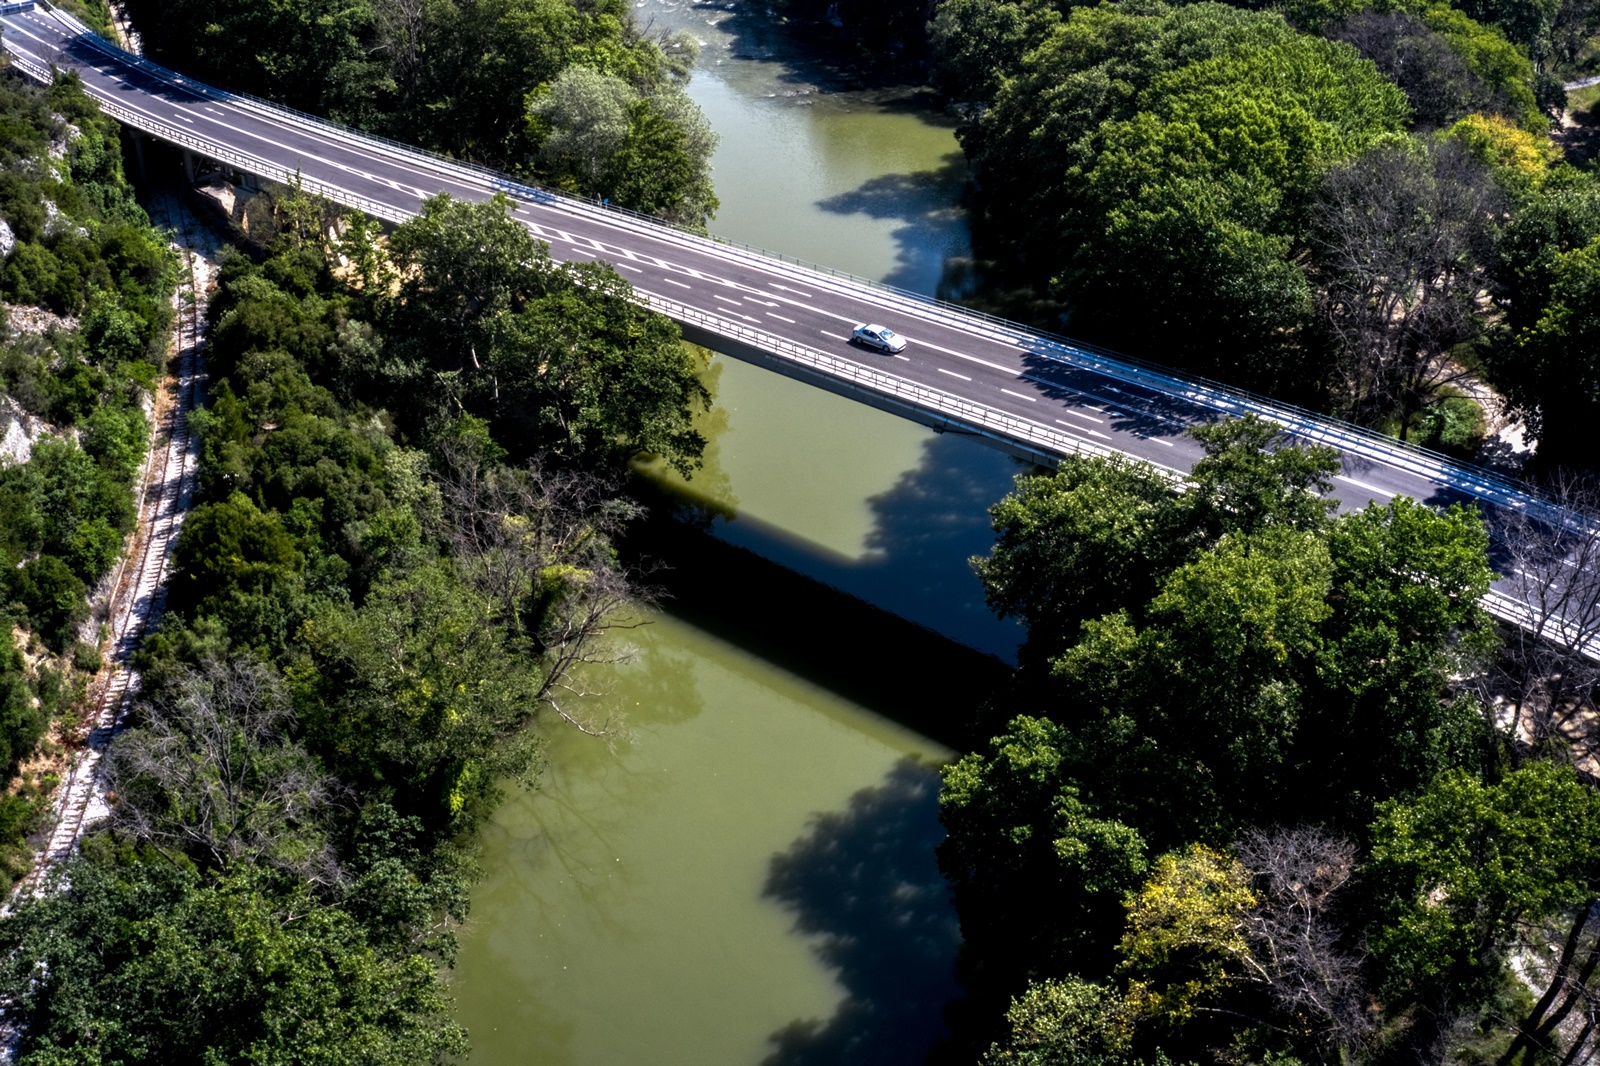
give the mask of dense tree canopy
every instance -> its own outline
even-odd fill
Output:
[[[1288,1026],[1295,1052],[1372,1038],[1360,970],[1326,901],[1350,879],[1357,843],[1382,835],[1372,823],[1449,775],[1476,782],[1495,751],[1485,713],[1456,684],[1488,647],[1490,632],[1478,601],[1489,586],[1488,537],[1473,511],[1436,511],[1404,498],[1335,517],[1322,496],[1339,460],[1328,450],[1287,445],[1268,424],[1244,419],[1198,430],[1208,452],[1180,490],[1150,468],[1125,461],[1066,459],[1055,474],[1026,477],[993,511],[998,545],[977,567],[994,606],[1029,625],[1016,686],[996,698],[995,715],[1018,712],[988,744],[945,770],[941,864],[956,886],[975,1000],[988,1005],[993,1062],[1073,1062],[1045,1051],[1056,1039],[1117,1040],[1095,1053],[1122,1062],[1165,1048],[1194,1055],[1231,1031],[1212,1011],[1218,1006]],[[1337,854],[1343,874],[1310,900],[1288,867]],[[1321,915],[1317,941],[1296,949],[1292,931],[1306,907]],[[1322,825],[1342,836],[1271,837],[1305,825]],[[994,999],[1019,994],[1003,1034]],[[1308,1000],[1304,989],[1321,981],[1326,993]]]
[[[263,262],[227,257],[214,300],[208,408],[192,416],[200,442],[199,499],[178,537],[166,620],[140,651],[141,701],[109,756],[114,814],[53,892],[0,922],[8,968],[0,977],[14,1017],[28,1019],[18,1061],[430,1063],[456,1060],[465,1036],[449,1019],[440,968],[453,957],[452,924],[464,917],[468,861],[456,842],[490,812],[505,788],[537,778],[542,716],[605,734],[605,711],[565,697],[614,624],[630,620],[635,588],[612,543],[639,508],[617,495],[630,458],[646,449],[689,471],[703,446],[690,420],[707,395],[672,323],[639,309],[621,278],[599,266],[558,267],[499,201],[473,207],[440,198],[382,242],[361,219],[327,238],[288,205],[284,230]],[[92,415],[81,446],[42,443],[33,463],[0,471],[0,488],[19,519],[8,534],[23,554],[36,542],[66,545],[17,569],[19,587],[38,615],[79,606],[110,522],[100,501],[130,468],[116,422]],[[15,692],[0,687],[0,723],[34,737],[42,724]],[[356,251],[354,271],[331,270],[346,250]]]
[[[247,3],[220,8],[200,3],[151,3],[135,0],[128,9],[150,55],[209,80],[430,148],[701,227],[717,209],[709,178],[709,156],[716,141],[699,111],[680,87],[697,47],[689,36],[648,36],[634,25],[632,7],[621,0],[498,0],[428,3],[411,0],[320,0],[299,4]]]

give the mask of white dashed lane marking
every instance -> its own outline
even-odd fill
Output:
[[[1037,402],[1037,397],[1021,394],[1008,389],[1002,388],[1001,392],[1014,397],[1023,399],[1029,402]]]
[[[1386,497],[1392,498],[1396,493],[1343,475],[1335,475],[1335,479],[1342,481],[1361,489]]]
[[[964,375],[942,368],[935,368],[941,373],[967,381],[973,380],[968,376]]]

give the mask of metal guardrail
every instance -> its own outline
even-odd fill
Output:
[[[38,2],[80,33],[86,43],[158,78],[211,98],[243,105],[412,162],[421,162],[514,198],[557,203],[578,213],[639,222],[657,236],[668,230],[678,242],[740,251],[767,262],[776,261],[892,297],[923,312],[939,310],[948,324],[969,328],[978,322],[1011,339],[1045,349],[1036,353],[1078,365],[1133,383],[1145,384],[1229,414],[1245,410],[1270,418],[1304,438],[1337,446],[1343,451],[1445,481],[1478,496],[1511,507],[1534,494],[1526,484],[1329,415],[1275,400],[1198,375],[1179,376],[1161,364],[1073,339],[795,257],[729,239],[703,236],[654,216],[518,181],[497,171],[349,127],[252,95],[221,90],[124,50],[105,40],[75,17],[44,0]]]
[[[937,414],[954,427],[1006,441],[1024,444],[1034,451],[1048,456],[1087,455],[1111,458],[1124,455],[1119,451],[1010,414],[944,391],[910,381],[718,316],[691,306],[635,287],[634,291],[641,304],[681,323],[693,324],[727,338],[755,346],[790,363],[925,412]],[[1182,479],[1182,473],[1152,463],[1148,464],[1169,479]]]
[[[1233,414],[1253,413],[1274,419],[1298,437],[1422,474],[1510,508],[1538,508],[1559,524],[1570,525],[1578,518],[1538,497],[1520,483],[1457,463],[1445,456],[1312,412],[1201,378],[1180,379],[1165,368],[832,269],[732,242],[712,239],[674,229],[659,219],[521,184],[486,169],[435,156],[256,99],[217,91],[115,47],[83,27],[83,34],[119,58],[194,91],[271,112],[412,161],[421,161],[523,199],[553,202],[580,213],[627,221],[656,235],[720,251],[731,249],[753,258],[787,263],[808,274],[822,275],[876,291],[969,329],[976,320],[1011,339],[1047,349],[1039,354]],[[884,373],[635,287],[636,302],[674,319],[750,345],[838,382],[946,419],[954,427],[1024,446],[1044,455],[1086,454],[1108,457],[1123,453],[946,392]],[[396,224],[415,215],[301,174],[253,154],[240,152],[103,99],[100,106],[119,121],[262,177],[277,178]],[[1526,628],[1536,623],[1528,607],[1496,591],[1482,601],[1487,611],[1503,621]],[[53,79],[51,70],[13,53],[13,63],[44,84]],[[1150,462],[1150,466],[1171,481],[1182,481],[1182,473]],[[83,24],[57,9],[55,13],[79,27]],[[1584,652],[1600,661],[1600,646]],[[816,278],[801,276],[802,283],[816,284]]]

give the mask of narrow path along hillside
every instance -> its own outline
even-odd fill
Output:
[[[30,874],[19,885],[18,892],[41,892],[52,869],[74,849],[84,829],[108,813],[101,777],[101,758],[124,721],[139,684],[130,662],[144,635],[158,624],[163,609],[172,555],[183,519],[193,500],[198,454],[188,417],[201,400],[203,373],[201,350],[204,335],[207,289],[216,273],[215,239],[182,203],[177,188],[167,188],[151,207],[153,222],[174,234],[173,246],[181,257],[180,282],[176,293],[172,360],[156,396],[150,448],[140,489],[139,523],[129,540],[112,587],[109,612],[110,636],[107,663],[101,674],[93,717],[55,798],[55,825]]]

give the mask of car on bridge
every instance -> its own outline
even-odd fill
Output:
[[[907,344],[906,340],[887,327],[871,323],[858,325],[853,329],[852,339],[864,346],[877,349],[890,354],[895,354],[903,351]]]

